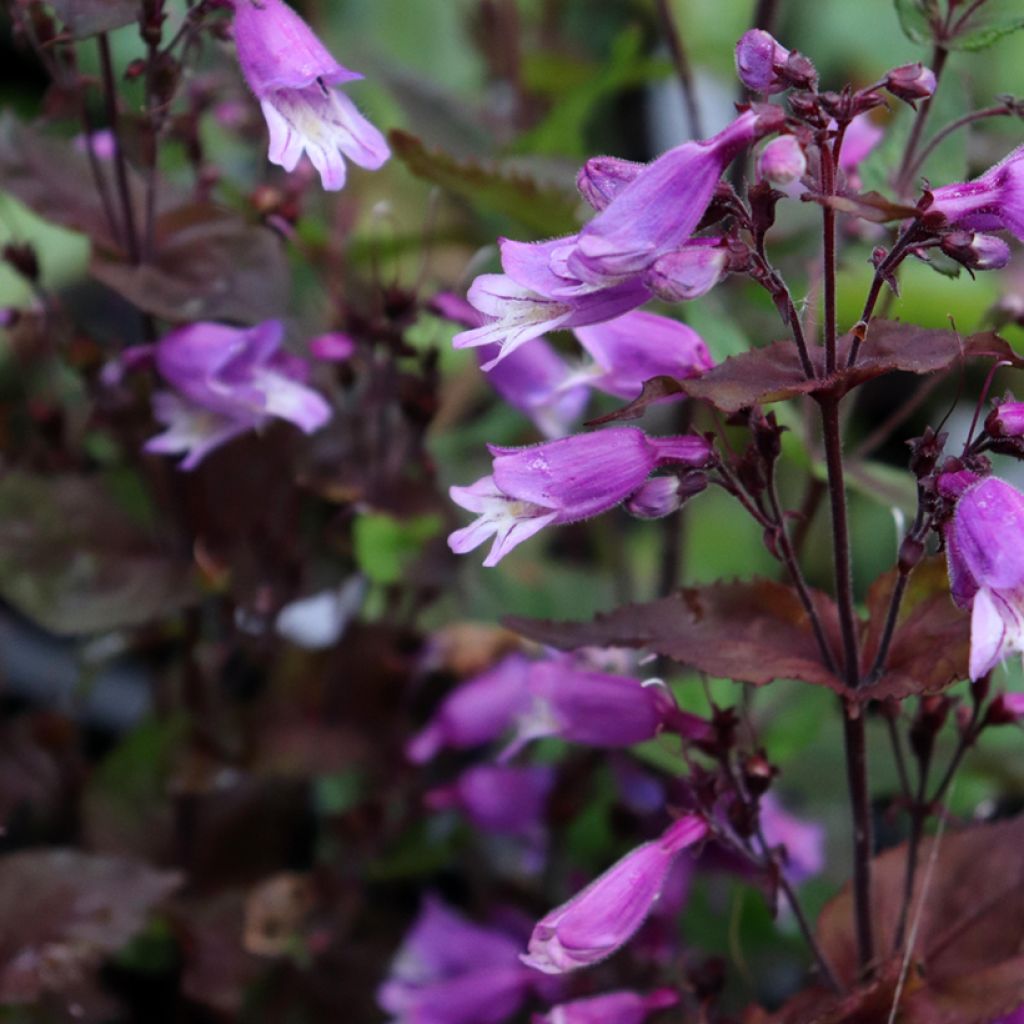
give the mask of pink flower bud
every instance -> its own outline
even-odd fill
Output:
[[[707,824],[696,815],[687,815],[674,823],[660,838],[637,847],[566,903],[547,914],[534,928],[523,962],[545,973],[557,974],[592,965],[608,957],[629,941],[643,923],[659,897],[675,858],[683,850],[701,840],[707,834]]]
[[[679,1000],[678,994],[670,989],[660,989],[645,996],[638,993],[626,991],[614,992],[561,1004],[553,1008],[546,1014],[533,1016],[533,1024],[642,1024],[653,1010],[675,1006]]]
[[[626,502],[624,507],[629,514],[641,519],[659,519],[671,514],[679,509],[688,499],[704,490],[707,486],[707,476],[702,473],[696,472],[678,476],[660,476],[651,478]]]
[[[312,338],[309,343],[310,354],[317,360],[331,362],[340,362],[347,361],[355,352],[355,342],[352,337],[342,332],[330,332]]]
[[[735,61],[739,79],[751,91],[767,95],[783,91],[790,84],[779,74],[790,56],[790,51],[777,42],[771,34],[761,29],[751,29],[742,36],[735,48]]]
[[[896,97],[914,105],[914,101],[930,97],[935,92],[936,80],[934,73],[920,63],[913,63],[894,68],[887,74],[884,85],[886,89]]]
[[[986,724],[996,725],[1005,724],[1015,724],[1024,719],[1024,693],[1000,693],[992,702],[986,714]]]
[[[1009,247],[1003,240],[995,236],[968,231],[961,230],[949,233],[941,239],[940,248],[949,256],[969,269],[982,271],[1002,269],[1009,263],[1011,254]]]
[[[690,240],[677,250],[660,257],[647,272],[644,279],[649,288],[660,298],[668,302],[690,301],[707,293],[716,285],[729,268],[729,251],[719,238],[703,238]]]
[[[595,210],[600,211],[606,207],[624,186],[632,182],[644,168],[645,164],[608,156],[600,156],[589,159],[580,171],[576,180],[577,188],[581,195]]]
[[[769,142],[762,151],[758,159],[758,171],[760,176],[774,185],[785,186],[800,180],[807,171],[807,161],[802,147],[797,139],[791,135],[783,135]]]
[[[992,437],[1024,437],[1024,403],[1013,401],[1002,401],[989,414],[985,423],[985,429]]]

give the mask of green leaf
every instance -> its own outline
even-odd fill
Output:
[[[441,529],[441,519],[435,515],[421,517],[406,521],[400,520],[388,515],[363,515],[355,522],[354,533],[355,555],[360,568],[371,581],[381,584],[396,584],[403,576],[408,566],[421,552],[424,544]]]
[[[912,42],[923,43],[931,41],[934,37],[934,26],[938,24],[941,17],[937,0],[895,0],[895,8],[903,31]]]
[[[550,236],[572,232],[578,225],[576,213],[580,200],[571,189],[552,182],[541,182],[532,173],[506,161],[480,161],[473,159],[460,159],[437,148],[427,148],[418,137],[399,130],[391,130],[389,138],[393,152],[415,176],[434,183],[467,201],[478,211],[504,215],[536,235]]]
[[[1024,28],[1024,15],[1020,15],[1020,0],[989,0],[989,2],[970,18],[963,31],[950,42],[950,49],[971,52],[975,52],[988,48],[1005,37]]]

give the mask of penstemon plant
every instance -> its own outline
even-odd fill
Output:
[[[357,60],[427,136],[458,137],[459,156],[360,112],[372,92],[285,0],[4,0],[11,39],[49,78],[32,123],[6,110],[0,121],[0,190],[88,243],[74,288],[52,285],[48,244],[10,240],[1,255],[28,297],[0,308],[0,628],[78,674],[60,701],[32,690],[0,711],[0,1017],[14,1021],[390,1019],[397,1024],[639,1024],[651,1019],[719,1024],[1021,1024],[1024,1020],[1024,818],[976,802],[973,822],[953,800],[965,760],[1024,722],[1024,694],[1006,689],[1003,665],[1024,651],[1024,495],[1010,481],[1024,454],[1024,402],[995,390],[1024,360],[994,326],[1024,326],[1020,297],[1008,294],[975,334],[895,318],[892,307],[923,265],[949,277],[1013,270],[1024,234],[1024,145],[990,153],[970,179],[929,181],[936,153],[981,121],[1024,116],[1013,96],[939,122],[950,53],[984,49],[1024,26],[1003,0],[895,0],[905,34],[932,51],[865,84],[841,84],[770,32],[782,5],[763,1],[733,54],[740,98],[724,126],[704,139],[686,43],[668,0],[622,6],[663,31],[695,136],[644,162],[603,154],[568,172],[550,157],[581,107],[669,68],[642,58],[631,29],[616,43],[618,66],[573,91],[545,63],[518,52],[519,19],[536,18],[545,39],[571,4],[474,1],[467,25],[496,88],[474,122],[463,104],[418,88],[386,55]],[[612,577],[622,600],[589,621],[505,615],[501,627],[456,619],[479,593],[490,611],[518,585],[543,593],[545,544],[563,544],[585,564],[584,584]],[[768,574],[685,584],[686,531],[727,505],[764,550]],[[756,703],[767,686],[835,717],[811,725],[843,741],[827,753],[835,780],[781,751]],[[896,539],[858,534],[854,486],[896,508]],[[798,816],[776,782],[783,769],[798,789],[843,792],[828,821]],[[122,655],[141,678],[137,692],[93,701]],[[721,359],[737,295],[756,329]],[[869,476],[864,454],[892,441],[900,472]],[[462,431],[482,381],[499,400],[491,418]],[[925,403],[950,380],[960,382],[949,414]],[[876,396],[888,403],[866,439],[856,433]],[[562,88],[568,97],[548,123],[538,113]],[[635,600],[644,572],[657,579],[653,600]],[[303,7],[330,22],[344,4]],[[482,462],[465,449],[496,437]],[[744,954],[751,915],[759,953]]]

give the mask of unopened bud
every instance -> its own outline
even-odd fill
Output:
[[[761,177],[775,185],[783,186],[791,184],[801,179],[807,171],[807,161],[802,147],[797,139],[791,135],[783,135],[771,141],[762,151],[758,160],[758,172]]]
[[[985,428],[988,434],[994,437],[1024,437],[1024,403],[1013,401],[1002,401],[989,414],[985,422]]]
[[[669,253],[656,261],[645,277],[645,284],[659,297],[668,302],[688,301],[704,295],[716,285],[727,269],[730,254],[719,239],[693,239],[677,251]]]
[[[1004,693],[996,697],[990,705],[985,718],[985,724],[991,725],[1014,724],[1024,719],[1024,693]]]
[[[767,95],[783,91],[789,85],[779,73],[790,57],[790,51],[777,42],[771,34],[760,29],[751,29],[743,35],[737,44],[735,54],[737,73],[740,80],[751,91]]]
[[[1007,243],[995,236],[967,231],[955,231],[943,236],[940,245],[943,252],[970,270],[995,270],[1004,268],[1009,263],[1011,254]]]
[[[884,87],[892,94],[913,106],[916,100],[928,98],[935,92],[936,80],[934,72],[918,62],[901,66],[891,70],[885,78]]]
[[[584,164],[577,176],[576,182],[577,188],[583,198],[597,211],[605,209],[619,191],[633,180],[643,168],[644,164],[608,156],[599,156],[590,159]]]
[[[662,518],[678,510],[688,499],[704,490],[707,486],[707,476],[701,472],[692,472],[680,476],[670,475],[651,478],[625,502],[625,509],[633,516],[643,519],[653,519]]]

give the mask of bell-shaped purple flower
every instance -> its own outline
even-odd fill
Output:
[[[247,329],[202,322],[174,330],[149,351],[161,376],[178,394],[159,392],[154,396],[154,414],[169,429],[147,442],[147,451],[186,454],[181,468],[191,469],[214,448],[239,434],[262,426],[273,417],[288,420],[308,434],[322,427],[331,416],[331,408],[320,394],[307,386],[308,366],[303,360],[280,351],[284,326],[275,319]]]
[[[545,973],[559,974],[597,963],[620,949],[638,930],[658,899],[674,861],[681,851],[701,840],[707,833],[706,823],[697,815],[688,815],[676,821],[660,838],[635,848],[574,897],[542,918],[534,928],[523,962]]]
[[[522,411],[545,437],[554,438],[564,436],[578,423],[588,399],[588,390],[583,384],[571,384],[572,371],[566,362],[544,338],[537,337],[521,345],[505,358],[501,358],[499,345],[485,345],[476,349],[481,367],[491,367],[485,371],[487,382],[510,405]],[[484,318],[467,302],[454,295],[445,293],[437,296],[432,305],[445,317],[470,328],[482,326]]]
[[[570,272],[582,281],[607,285],[647,270],[659,258],[679,248],[696,229],[712,198],[719,178],[735,156],[757,139],[781,127],[785,116],[777,107],[762,107],[744,112],[722,131],[707,141],[686,143],[663,154],[617,192],[611,202],[583,228],[565,262]]]
[[[666,988],[657,990],[645,995],[630,991],[613,992],[560,1004],[544,1014],[534,1016],[532,1024],[643,1024],[651,1013],[659,1009],[675,1006],[679,1001],[679,996],[675,991]]]
[[[1024,146],[1020,146],[978,178],[968,182],[950,184],[927,192],[921,206],[926,220],[983,231],[1007,229],[1020,240],[1024,240]]]
[[[764,95],[768,95],[784,91],[790,84],[781,73],[790,57],[790,51],[784,47],[769,33],[761,29],[751,29],[740,38],[735,49],[735,64],[739,79],[751,91]]]
[[[1024,652],[1024,494],[996,477],[987,477],[968,485],[957,502],[952,520],[946,527],[947,558],[953,598],[959,606],[971,608],[971,640],[969,672],[972,681],[982,677],[1013,652]]]
[[[518,1011],[535,984],[531,973],[518,962],[519,940],[503,931],[474,924],[433,897],[427,897],[420,915],[394,959],[388,978],[377,992],[378,1005],[393,1016],[393,1024],[500,1024]]]
[[[681,380],[699,376],[714,365],[706,344],[697,332],[687,325],[666,317],[642,311],[635,311],[602,324],[575,329],[576,338],[594,361],[594,366],[581,372],[591,385],[618,397],[633,399],[639,396],[644,382],[661,375]]]
[[[807,173],[807,162],[805,153],[798,139],[792,135],[783,135],[774,139],[767,144],[758,156],[757,167],[759,176],[773,185],[783,187],[799,181]]]
[[[484,831],[516,835],[535,835],[542,825],[546,803],[556,780],[556,769],[550,765],[530,765],[522,766],[482,764],[468,769],[451,785],[434,789],[427,793],[425,799],[428,806],[435,810],[455,808],[463,812],[469,820]]]
[[[234,0],[234,33],[238,59],[244,78],[260,102],[270,133],[269,160],[289,171],[294,170],[304,150],[320,175],[325,190],[341,190],[347,177],[344,156],[366,169],[378,169],[391,155],[383,135],[359,113],[352,101],[335,87],[363,77],[337,63],[308,25],[282,0]]]
[[[596,516],[622,503],[643,484],[655,469],[669,464],[698,469],[710,465],[714,454],[708,441],[696,435],[652,438],[636,428],[617,427],[520,448],[489,447],[494,457],[492,473],[468,487],[451,487],[450,492],[453,502],[479,515],[472,524],[451,534],[448,543],[457,554],[471,551],[493,536],[494,540],[484,565],[493,566],[513,548],[549,524],[568,523]]]
[[[467,749],[491,742],[501,736],[531,701],[525,685],[531,662],[524,656],[514,652],[506,656],[495,666],[463,683],[446,696],[431,720],[406,746],[406,757],[417,765],[430,761],[444,748]]]

